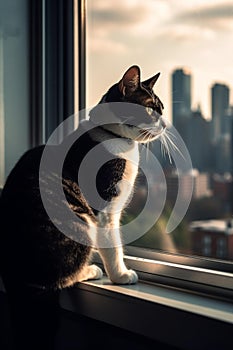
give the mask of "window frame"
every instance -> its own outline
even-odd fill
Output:
[[[56,0],[31,0],[29,3],[30,8],[31,22],[30,32],[31,38],[31,117],[31,142],[32,146],[36,146],[47,141],[48,138],[57,126],[69,116],[74,114],[74,35],[74,1]]]
[[[140,248],[131,246],[127,246],[124,250],[124,259],[127,267],[136,271],[141,282],[150,283],[155,285],[160,284],[168,287],[169,288],[178,288],[186,291],[189,293],[197,293],[208,297],[225,300],[232,302],[233,298],[233,276],[231,263],[227,264],[223,262],[218,263],[217,261],[203,258],[196,256],[189,256],[164,252],[160,252],[146,248]],[[104,267],[100,257],[96,250],[93,256],[93,262],[100,266],[103,270]]]
[[[202,257],[154,251],[146,248],[127,247],[125,251],[125,260],[129,267],[135,269],[138,273],[140,278],[145,281],[164,284],[172,287],[181,288],[190,292],[199,293],[211,297],[225,299],[232,302],[233,298],[233,281],[232,264],[219,261]]]

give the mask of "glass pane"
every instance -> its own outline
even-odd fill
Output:
[[[156,201],[162,193],[166,192],[166,200],[161,214],[157,220],[157,214],[151,207],[144,216],[141,229],[142,236],[131,244],[169,252],[194,255],[233,261],[233,107],[232,90],[233,72],[232,68],[233,36],[233,1],[210,0],[174,1],[147,0],[143,1],[127,0],[119,0],[99,1],[87,0],[87,108],[95,105],[113,84],[119,81],[126,70],[133,64],[141,66],[142,81],[161,71],[161,76],[153,89],[165,105],[164,114],[174,127],[169,128],[173,134],[177,131],[176,136],[168,134],[170,140],[164,141],[169,143],[172,160],[169,159],[168,152],[161,152],[161,143],[158,139],[150,146],[150,150],[159,162],[161,178],[151,169],[142,172],[138,179],[134,196],[123,217],[123,224],[133,222],[145,205],[148,197],[151,193]],[[177,155],[182,152],[186,146],[192,162],[192,169],[183,170],[177,166]],[[174,209],[178,194],[179,207],[183,206],[183,215],[177,220]],[[178,226],[167,234],[167,225],[171,216]],[[144,232],[145,222],[149,222],[154,217],[154,223]],[[189,193],[193,185],[192,196],[189,206]]]
[[[10,0],[8,1],[0,0],[0,187],[2,187],[8,174],[18,159],[30,146],[29,113],[29,45],[28,20],[28,0]]]

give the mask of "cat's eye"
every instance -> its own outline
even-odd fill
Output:
[[[146,110],[149,115],[152,115],[154,110],[152,110],[154,109],[150,107],[146,107]]]

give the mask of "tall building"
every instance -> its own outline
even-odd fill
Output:
[[[225,118],[227,111],[229,108],[229,87],[224,84],[216,83],[212,86],[211,90],[211,94],[212,120],[212,133],[213,141],[216,142],[222,133],[223,134],[225,131]]]
[[[231,167],[232,165],[231,169],[231,173],[233,174],[233,106],[231,106],[232,114],[230,126],[231,142]],[[233,207],[233,201],[232,203],[232,209]],[[233,195],[233,190],[232,193]]]
[[[190,118],[191,112],[191,75],[190,71],[186,68],[182,68],[180,69],[176,69],[172,74],[172,112],[173,124],[177,129],[180,132],[186,120]]]
[[[224,116],[222,126],[223,134],[226,134],[231,135],[232,131],[233,112],[233,106],[229,106],[229,107],[226,111]]]
[[[215,152],[216,158],[215,167],[215,171],[220,174],[231,172],[232,166],[231,164],[232,160],[232,152],[231,135],[229,134],[221,134],[218,139],[217,144],[217,146]]]
[[[192,111],[191,117],[188,123],[187,133],[188,138],[186,142],[186,145],[188,148],[192,162],[193,167],[197,169],[201,172],[209,171],[211,169],[213,161],[212,159],[211,144],[210,140],[211,128],[211,123],[205,119],[201,111],[200,106],[198,108]]]

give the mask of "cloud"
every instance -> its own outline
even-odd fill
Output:
[[[186,45],[191,45],[197,43],[214,41],[221,37],[222,34],[232,35],[233,27],[233,5],[232,1],[227,3],[218,2],[212,3],[208,1],[194,3],[191,1],[187,3],[187,6],[182,6],[183,10],[178,9],[174,9],[172,17],[164,20],[159,30],[156,34],[155,38],[175,44],[175,42]]]
[[[200,28],[200,27],[188,24],[180,23],[162,30],[156,35],[155,39],[160,40],[166,41],[166,42],[171,44],[176,42],[187,44],[187,43],[192,44],[196,41],[199,42],[201,37],[202,40],[206,39],[209,40],[214,40],[215,38],[215,34],[213,30],[209,28]]]
[[[130,50],[136,51],[142,40],[144,46],[154,45],[152,47],[166,46],[176,44],[189,46],[208,41],[214,41],[225,31],[233,29],[233,2],[224,2],[217,0],[180,0],[180,6],[176,7],[176,0],[134,0],[99,0],[97,1],[92,1],[88,11],[89,22],[91,30],[88,37],[89,43],[89,50],[97,53],[102,51],[106,53],[124,53]]]
[[[114,8],[114,10],[110,7],[106,6],[106,7],[100,6],[102,7],[95,7],[91,8],[90,12],[90,16],[91,16],[95,19],[95,23],[97,26],[100,25],[104,27],[116,27],[120,29],[122,27],[120,26],[129,27],[140,22],[144,21],[148,12],[146,7],[142,5],[138,4],[134,6],[125,6],[121,7],[120,5]]]
[[[99,38],[91,39],[88,40],[88,51],[96,54],[101,53],[99,54],[104,54],[108,53],[120,55],[126,52],[126,47],[122,42],[115,40],[114,41],[108,38],[100,37]]]
[[[90,22],[96,29],[105,31],[105,35],[111,35],[113,32],[121,34],[123,31],[125,35],[145,37],[153,37],[154,33],[160,26],[161,22],[170,17],[171,10],[167,2],[163,0],[146,0],[142,2],[141,0],[117,0],[117,2],[114,0],[105,1],[99,0],[92,3],[89,9]]]
[[[206,27],[212,27],[216,29],[224,29],[232,26],[233,14],[233,3],[223,3],[219,4],[194,7],[193,9],[183,12],[177,15],[174,19],[175,22],[188,23],[193,26],[193,25],[197,26]]]
[[[141,0],[108,0],[98,0],[89,3],[88,14],[88,45],[90,52],[101,53],[101,49],[106,53],[123,53],[132,50],[136,53],[141,45],[141,40],[143,43],[154,40],[155,34],[159,33],[162,22],[169,17],[169,7],[166,1],[162,0],[146,0],[142,2]]]

